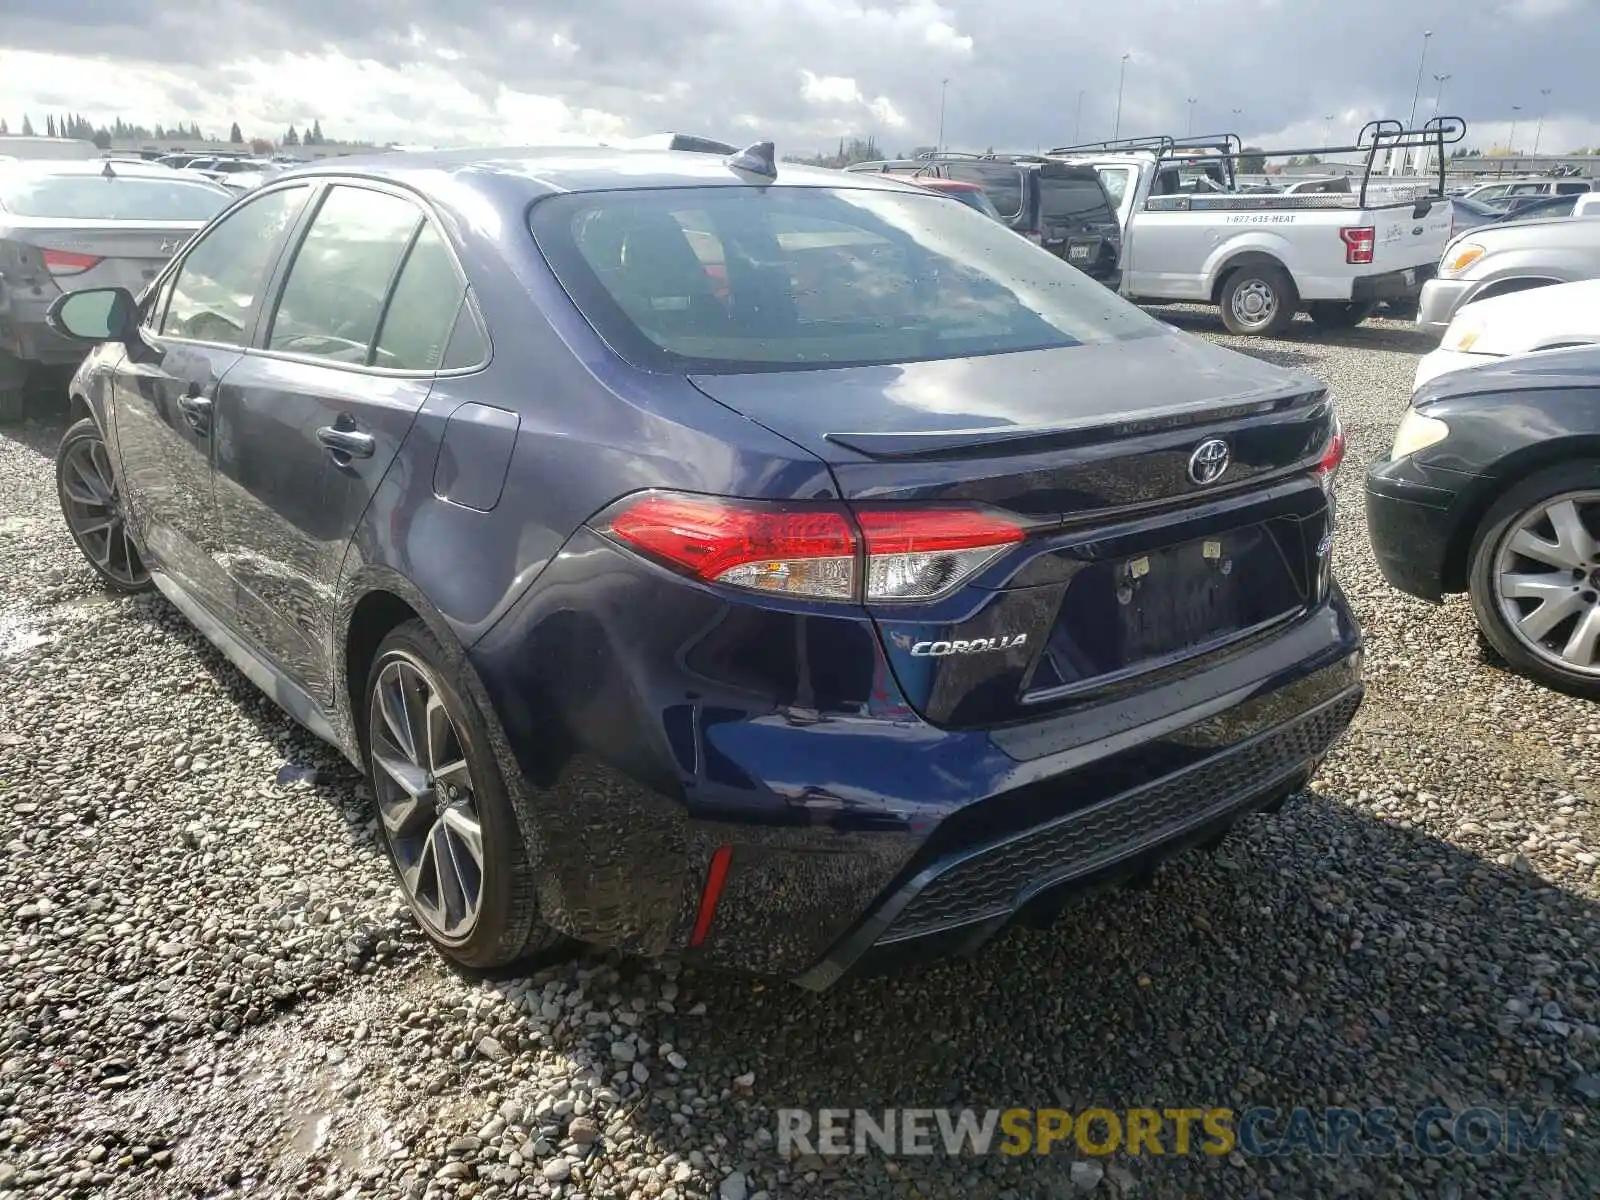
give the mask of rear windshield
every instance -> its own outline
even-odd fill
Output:
[[[552,197],[533,206],[530,220],[537,243],[583,315],[618,354],[644,369],[709,373],[893,364],[1126,340],[1160,333],[1164,326],[1053,255],[1045,254],[1004,226],[944,197],[864,189],[715,187],[574,194]]]
[[[1002,220],[1001,216],[993,203],[982,189],[956,189],[946,193],[964,204],[975,209],[995,221]]]
[[[162,221],[206,221],[232,202],[232,196],[213,187],[191,181],[125,177],[109,178],[97,175],[31,175],[0,179],[0,208],[17,216],[97,220]]]
[[[979,164],[962,163],[947,165],[946,172],[950,178],[977,184],[983,188],[999,213],[1008,221],[1022,215],[1023,203],[1022,171],[1017,166],[1002,164]]]
[[[1041,170],[1040,176],[1041,198],[1040,203],[1042,223],[1061,222],[1080,223],[1109,222],[1112,218],[1105,191],[1097,176],[1092,173],[1077,177],[1057,177]]]

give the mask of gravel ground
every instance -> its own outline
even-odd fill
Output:
[[[1435,610],[1387,591],[1364,544],[1360,469],[1387,448],[1421,344],[1404,325],[1381,321],[1334,338],[1299,325],[1288,339],[1239,348],[1319,373],[1338,394],[1353,447],[1341,486],[1340,575],[1370,637],[1368,705],[1309,792],[1233,834],[1218,854],[1188,856],[1164,869],[1151,890],[1085,900],[1057,930],[1009,934],[982,956],[817,997],[778,983],[706,974],[668,964],[593,958],[491,983],[451,974],[419,939],[398,902],[354,773],[269,705],[159,597],[110,598],[96,591],[56,515],[50,460],[60,427],[42,423],[0,435],[0,952],[5,966],[0,1058],[0,1187],[43,1195],[708,1196],[1268,1196],[1575,1197],[1600,1189],[1600,709],[1538,689],[1481,658],[1465,603]],[[1206,1159],[1178,1157],[780,1160],[773,1144],[777,1107],[1388,1105],[1407,1116],[1434,1103],[1564,1110],[1562,1152],[1528,1157]],[[1169,309],[1167,319],[1227,342],[1211,314]]]

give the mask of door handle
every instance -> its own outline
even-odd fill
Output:
[[[341,456],[347,460],[353,458],[370,458],[375,452],[375,441],[371,436],[354,430],[326,426],[318,429],[316,435],[320,443],[331,453],[337,457]]]
[[[198,390],[192,389],[179,397],[177,405],[185,420],[195,431],[203,433],[208,431],[213,407],[212,400],[208,397],[198,394]]]

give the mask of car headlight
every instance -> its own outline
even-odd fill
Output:
[[[1468,242],[1447,251],[1439,269],[1440,275],[1454,275],[1463,272],[1486,253],[1486,247],[1473,242]]]
[[[1447,422],[1424,415],[1413,409],[1408,409],[1402,419],[1396,432],[1389,460],[1396,461],[1416,453],[1445,439],[1449,432]]]
[[[1479,339],[1483,332],[1482,326],[1476,320],[1457,320],[1452,321],[1440,343],[1440,349],[1457,352],[1469,352]]]

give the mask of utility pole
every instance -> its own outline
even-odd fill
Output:
[[[939,112],[938,133],[936,152],[943,153],[944,148],[945,117],[947,92],[949,79],[945,78],[941,80],[941,95]]]
[[[1408,128],[1415,128],[1415,121],[1416,110],[1420,97],[1420,89],[1423,78],[1429,40],[1432,34],[1432,30],[1425,30],[1423,34],[1423,45],[1416,79],[1416,83]]]
[[[1081,144],[1081,132],[1083,103],[1085,95],[1085,90],[1080,89],[1077,98],[1074,140],[1074,144]]]
[[[1517,125],[1519,120],[1519,116],[1522,106],[1518,105],[1511,106],[1514,115],[1511,124],[1510,134],[1508,140],[1506,148],[1509,154],[1515,154],[1515,142]]]
[[[1113,140],[1117,139],[1120,133],[1120,120],[1127,65],[1131,57],[1131,52],[1123,55],[1121,59],[1121,66],[1119,74],[1119,81],[1113,131]]]
[[[1433,108],[1433,117],[1438,117],[1445,82],[1451,79],[1452,75],[1448,73],[1441,74],[1435,73],[1433,77],[1437,85]]]
[[[1539,147],[1542,136],[1542,126],[1548,107],[1548,98],[1551,93],[1552,88],[1541,88],[1540,92],[1542,99],[1540,115],[1536,132],[1536,137],[1533,149],[1533,155],[1537,156],[1539,152]]]

